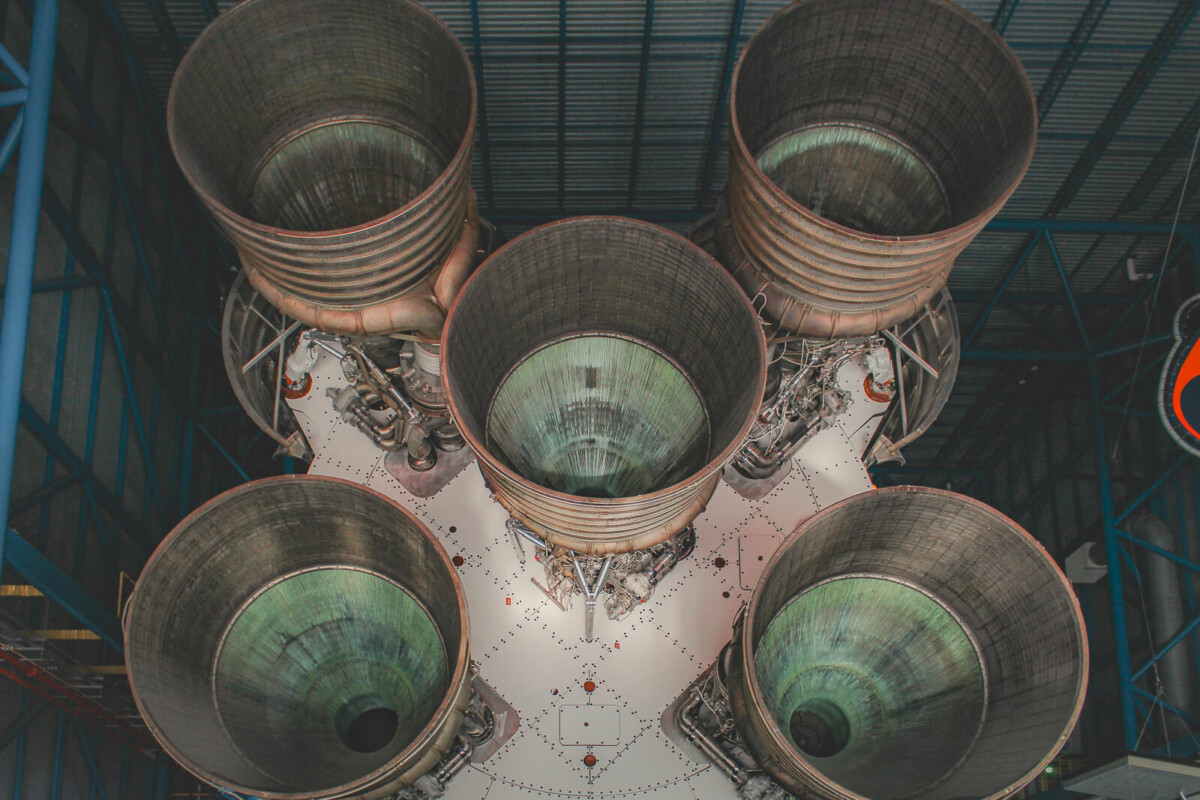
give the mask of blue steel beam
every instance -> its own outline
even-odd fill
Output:
[[[1152,668],[1156,664],[1170,651],[1179,644],[1198,627],[1200,627],[1200,616],[1196,616],[1155,653],[1151,657],[1145,664],[1132,673],[1131,679],[1136,681]]]
[[[1054,265],[1062,283],[1064,291],[1067,297],[1069,306],[1076,323],[1084,349],[1091,349],[1091,343],[1089,339],[1086,327],[1080,314],[1078,305],[1075,301],[1073,291],[1053,236],[1047,235],[1046,240]]]
[[[1175,128],[1168,139],[1154,157],[1150,164],[1123,199],[1114,215],[1118,218],[1141,208],[1145,203],[1151,193],[1174,163],[1190,154],[1197,131],[1200,127],[1200,96],[1198,96],[1187,113]]]
[[[23,112],[22,152],[18,163],[6,278],[7,289],[0,318],[0,524],[7,525],[12,482],[37,238],[49,118],[58,15],[57,0],[37,0],[31,36],[28,96]],[[0,564],[4,564],[4,547],[0,544]]]
[[[10,528],[6,528],[6,564],[48,598],[53,600],[79,622],[95,633],[107,644],[119,652],[123,652],[123,638],[120,624],[115,615],[99,604],[78,586],[73,580]]]
[[[1119,525],[1136,510],[1152,495],[1178,470],[1184,465],[1192,461],[1192,456],[1187,453],[1181,453],[1165,471],[1156,478],[1152,484],[1133,500],[1129,502],[1123,511],[1114,517],[1114,524]]]
[[[1109,5],[1111,0],[1091,0],[1083,13],[1041,88],[1037,97],[1038,121],[1044,120],[1083,53],[1091,37]]]
[[[28,729],[26,728],[19,733],[14,753],[11,792],[12,800],[20,800],[24,783],[24,770],[28,736]],[[20,707],[21,713],[28,711],[31,703],[31,691],[24,688],[21,692]]]
[[[69,470],[81,476],[105,511],[141,545],[143,554],[151,552],[158,542],[150,536],[145,527],[122,505],[120,501],[87,467],[83,460],[60,438],[25,400],[20,399],[20,419],[22,424],[38,440],[51,456],[60,462]]]
[[[1079,157],[1046,209],[1045,217],[1055,217],[1068,207],[1132,110],[1184,31],[1188,27],[1200,6],[1200,0],[1181,0],[1159,32],[1155,40],[1114,102],[1092,138]]]
[[[46,482],[43,486],[10,505],[9,513],[10,517],[15,517],[28,510],[42,505],[63,491],[79,483],[82,479],[78,473],[72,473],[65,476]],[[47,459],[50,464],[54,465],[54,459]]]
[[[15,152],[19,138],[23,129],[24,113],[24,108],[21,108],[18,112],[0,144],[0,173],[4,170]]]
[[[1168,550],[1159,547],[1122,531],[1118,531],[1118,537],[1122,540],[1173,562],[1190,571],[1200,573],[1200,565]]]
[[[121,374],[124,382],[126,400],[130,403],[133,419],[141,447],[147,483],[150,489],[147,499],[153,498],[155,506],[160,515],[160,521],[165,524],[169,523],[165,508],[164,496],[158,482],[156,462],[152,445],[143,422],[136,398],[136,391],[122,338],[117,327],[117,322],[109,293],[104,291],[104,308],[109,320],[109,329],[116,351]]]
[[[746,0],[734,0],[723,59],[723,67],[714,100],[714,111],[710,122],[704,169],[700,183],[700,193],[696,201],[697,208],[703,208],[707,206],[714,187],[716,166],[732,81],[746,8]]]
[[[1096,444],[1096,461],[1098,472],[1098,488],[1101,505],[1101,516],[1109,572],[1108,577],[1112,610],[1119,696],[1122,725],[1126,749],[1131,752],[1137,749],[1138,737],[1133,699],[1132,668],[1125,605],[1119,539],[1120,534],[1116,527],[1112,483],[1108,465],[1107,437],[1103,415],[1098,364],[1094,362],[1089,365],[1089,386],[1092,408],[1093,433]]]
[[[491,209],[494,205],[494,193],[490,130],[485,81],[483,69],[483,58],[479,0],[470,0],[470,13],[472,36],[472,61],[475,78],[477,97],[477,115],[479,130],[479,147],[484,186],[484,207]]]
[[[1138,687],[1134,686],[1132,689],[1133,692],[1151,702],[1161,706],[1166,710],[1177,716],[1187,722],[1196,729],[1200,729],[1200,719],[1193,715],[1179,708],[1162,697],[1157,695],[1152,694]]]
[[[633,208],[636,200],[640,163],[642,137],[645,124],[645,109],[655,10],[655,0],[645,0],[645,8],[639,68],[639,73],[634,122],[632,136],[626,207]]]
[[[18,740],[21,736],[43,711],[50,707],[51,703],[44,699],[39,699],[38,703],[30,705],[23,702],[17,718],[0,737],[0,752],[4,751],[9,745]],[[28,690],[23,688],[22,693],[23,700],[28,700]]]
[[[100,0],[100,4],[118,40],[125,61],[127,74],[133,87],[138,112],[147,133],[147,145],[156,181],[180,262],[186,266],[190,263],[180,237],[178,224],[172,210],[175,202],[166,181],[157,142],[165,142],[167,137],[164,114],[155,94],[148,81],[147,72],[141,62],[137,49],[124,25],[122,18],[112,0]],[[213,0],[202,0],[201,5],[206,20],[210,22],[217,16],[218,10]]]
[[[169,788],[169,768],[167,764],[159,762],[151,762],[154,767],[154,781],[155,789],[154,800],[167,800]]]
[[[991,25],[999,34],[1003,35],[1009,25],[1019,3],[1019,0],[1002,0],[995,13]]]
[[[62,800],[66,758],[67,728],[67,720],[64,711],[59,711],[56,715],[55,737],[54,756],[53,755],[50,800]]]
[[[103,314],[98,314],[96,334],[94,338],[91,385],[87,410],[87,419],[83,461],[88,471],[93,472],[96,431],[100,397],[103,380],[106,332],[108,325]],[[81,580],[87,541],[88,512],[95,504],[94,499],[86,487],[77,507],[76,517],[75,580]],[[50,515],[48,506],[43,508],[40,544],[44,550],[48,541]],[[98,513],[95,519],[97,531],[103,530]],[[53,459],[47,459],[47,473],[54,467]],[[146,521],[147,517],[143,512],[142,521]],[[52,419],[51,426],[57,430]]]
[[[88,736],[88,731],[84,726],[82,721],[77,717],[72,720],[79,746],[91,777],[91,788],[99,794],[100,800],[109,800],[109,797],[102,772],[94,750]]]
[[[557,143],[558,171],[557,179],[558,209],[563,209],[566,204],[566,148],[567,86],[567,0],[559,0],[558,20],[559,32],[558,57],[558,97],[557,116],[559,128]]]

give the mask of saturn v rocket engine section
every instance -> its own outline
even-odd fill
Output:
[[[1045,551],[1015,523],[979,502],[941,490],[902,486],[854,496],[815,515],[788,537],[766,566],[731,641],[718,660],[662,717],[670,735],[726,772],[744,798],[782,797],[947,800],[954,798],[1002,798],[1021,788],[1057,754],[1078,719],[1086,688],[1088,657],[1083,619],[1069,583]]]
[[[249,0],[220,15],[193,44],[175,74],[168,107],[168,131],[182,171],[236,249],[250,283],[229,295],[235,317],[248,303],[273,305],[289,330],[278,342],[264,333],[269,321],[243,314],[236,330],[227,329],[223,346],[235,389],[250,416],[291,455],[305,455],[279,397],[305,392],[316,349],[312,337],[330,336],[349,359],[348,386],[359,390],[331,397],[329,401],[382,449],[407,449],[412,470],[429,470],[436,464],[438,444],[447,452],[465,444],[451,426],[440,388],[438,343],[446,309],[491,244],[495,230],[478,216],[470,179],[476,106],[473,70],[458,40],[436,17],[408,0],[368,0],[331,10],[322,0]],[[269,343],[273,350],[245,352],[247,342]],[[391,402],[397,389],[404,401]],[[302,340],[296,328],[310,329]]]
[[[234,245],[254,286],[287,315],[328,333],[367,337],[412,330],[439,333],[446,309],[473,266],[478,231],[475,201],[469,184],[475,120],[475,90],[472,68],[458,40],[436,17],[409,0],[370,0],[340,5],[334,14],[322,0],[248,0],[225,12],[204,30],[183,58],[172,83],[166,118],[172,147],[185,176]]]
[[[902,460],[901,449],[924,433],[943,408],[952,390],[960,358],[960,344],[956,313],[949,292],[945,289],[917,316],[871,336],[827,340],[798,336],[779,336],[771,341],[766,397],[745,446],[734,458],[730,467],[752,481],[749,485],[738,481],[738,490],[749,496],[770,488],[781,476],[781,467],[812,438],[836,424],[852,401],[839,371],[843,364],[857,360],[866,366],[862,389],[869,401],[888,404],[876,432],[860,457],[868,464]]]
[[[551,555],[544,560],[552,596],[559,585],[586,594],[591,612],[598,592],[629,590],[642,601],[667,567],[690,552],[688,526],[704,507],[751,425],[765,385],[765,349],[762,331],[748,300],[727,273],[696,245],[658,226],[616,217],[586,217],[552,223],[521,236],[492,256],[469,280],[452,309],[445,329],[443,371],[452,414],[473,450],[495,498],[515,517],[514,542],[525,532]],[[625,554],[666,547],[623,576],[612,571]]]
[[[262,798],[436,797],[468,762],[485,758],[515,731],[516,715],[479,677],[469,658],[465,599],[458,577],[440,543],[410,512],[371,490],[333,478],[282,477],[245,484],[210,501],[178,525],[154,553],[138,581],[125,617],[127,670],[138,706],[151,731],[171,756],[199,778],[222,789]]]
[[[1033,91],[1019,60],[995,31],[966,10],[943,0],[800,0],[775,14],[745,46],[731,86],[730,176],[717,215],[717,241],[722,260],[752,297],[761,296],[765,315],[785,330],[825,338],[873,334],[918,314],[943,286],[955,259],[1003,205],[1028,169],[1036,139],[1037,114]]]
[[[776,354],[786,373],[781,393],[765,399],[757,435],[733,463],[749,479],[769,478],[810,435],[839,414],[840,395],[830,391],[832,366],[847,358],[866,357],[878,397],[897,399],[868,459],[895,460],[901,447],[920,435],[944,405],[958,362],[957,330],[942,295],[953,262],[1011,196],[1029,166],[1035,145],[1037,117],[1033,91],[1018,59],[991,28],[962,8],[940,0],[904,0],[892,4],[860,0],[799,0],[774,15],[747,44],[736,70],[730,92],[730,175],[714,216],[694,231],[729,269],[787,345]],[[926,348],[924,357],[895,331],[905,328]],[[890,370],[883,360],[885,343],[894,358]]]

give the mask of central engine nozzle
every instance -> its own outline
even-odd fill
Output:
[[[765,296],[765,313],[787,330],[825,337],[871,334],[915,315],[942,288],[955,259],[1005,203],[1029,167],[1036,139],[1037,114],[1033,91],[1019,61],[998,34],[971,13],[944,0],[799,0],[774,15],[753,37],[742,54],[731,86],[730,176],[719,210],[718,243],[722,258],[751,296]]]
[[[764,570],[727,659],[730,701],[742,740],[772,777],[797,797],[940,800],[1004,797],[1025,785],[1056,755],[1077,721],[1086,688],[1088,661],[1085,628],[1072,588],[1047,553],[1027,533],[1003,515],[970,498],[935,489],[902,487],[872,491],[846,500],[807,520],[785,541]]]
[[[584,553],[619,553],[653,546],[682,531],[705,506],[725,465],[749,430],[763,392],[766,356],[761,328],[747,298],[717,263],[685,238],[648,223],[613,217],[586,217],[552,223],[522,235],[485,262],[465,286],[448,317],[443,344],[443,372],[452,415],[475,452],[495,496],[518,520],[547,541]]]
[[[285,314],[326,331],[365,336],[408,330],[439,331],[446,309],[473,266],[478,238],[477,213],[470,183],[476,105],[473,71],[463,48],[445,25],[411,0],[360,0],[332,5],[325,0],[248,0],[222,13],[197,39],[180,63],[171,87],[166,119],[171,145],[183,173],[233,243],[255,287]]]
[[[125,624],[128,675],[139,709],[151,731],[172,757],[204,781],[246,795],[267,798],[377,798],[390,795],[430,771],[457,734],[471,693],[465,598],[455,571],[435,537],[407,511],[373,491],[340,479],[307,477],[270,478],[240,486],[206,503],[172,531],[148,561],[130,601]]]

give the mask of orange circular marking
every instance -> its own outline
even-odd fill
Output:
[[[305,375],[303,379],[297,382],[288,381],[285,376],[281,390],[282,396],[288,399],[299,399],[305,397],[311,389],[312,385],[312,380],[311,375]]]
[[[596,756],[589,753],[583,759],[586,766],[590,768],[595,766],[598,760]]]
[[[588,680],[583,684],[584,691],[588,693],[592,693],[596,689],[596,685],[594,681]]]
[[[888,392],[886,387],[879,387],[874,381],[870,374],[865,378],[864,385],[864,390],[870,400],[880,403],[889,402],[894,395],[894,391]]]
[[[1181,398],[1184,389],[1190,380],[1200,376],[1200,340],[1192,346],[1185,358],[1171,388],[1171,402],[1174,413],[1180,424],[1184,426],[1192,436],[1200,440],[1200,434],[1186,417],[1183,412]]]

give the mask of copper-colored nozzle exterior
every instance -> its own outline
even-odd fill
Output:
[[[533,532],[550,543],[588,554],[620,553],[653,546],[680,532],[703,510],[725,466],[749,431],[763,392],[766,359],[764,336],[748,299],[717,262],[685,238],[652,224],[614,217],[583,217],[551,223],[524,234],[490,257],[469,280],[448,316],[443,343],[443,376],[451,413],[477,457],[496,499]]]
[[[956,258],[1006,202],[1030,165],[1036,139],[1037,115],[1033,91],[1017,57],[991,28],[959,6],[940,0],[799,0],[774,15],[745,46],[731,88],[730,175],[718,208],[718,244],[722,260],[771,319],[787,330],[823,337],[871,334],[915,315],[943,287]]]
[[[1013,521],[978,501],[946,491],[921,487],[896,487],[867,492],[827,508],[796,528],[767,564],[734,635],[727,663],[731,704],[741,740],[771,776],[796,797],[828,799],[998,800],[1024,787],[1057,755],[1078,720],[1086,690],[1089,659],[1084,621],[1072,587],[1048,553]]]
[[[476,104],[473,71],[462,46],[443,23],[411,0],[364,0],[332,6],[320,0],[249,0],[223,13],[201,34],[182,60],[172,84],[166,117],[171,144],[183,173],[235,247],[255,287],[285,314],[326,331],[365,336],[405,330],[439,331],[446,308],[473,265],[478,238],[477,213],[470,182]]]
[[[437,539],[412,514],[381,494],[342,479],[287,475],[244,484],[213,499],[188,516],[165,538],[145,566],[130,600],[124,620],[127,670],[135,701],[150,730],[170,756],[204,782],[247,796],[293,800],[375,799],[390,796],[432,770],[457,734],[472,691],[465,596],[455,569]]]

